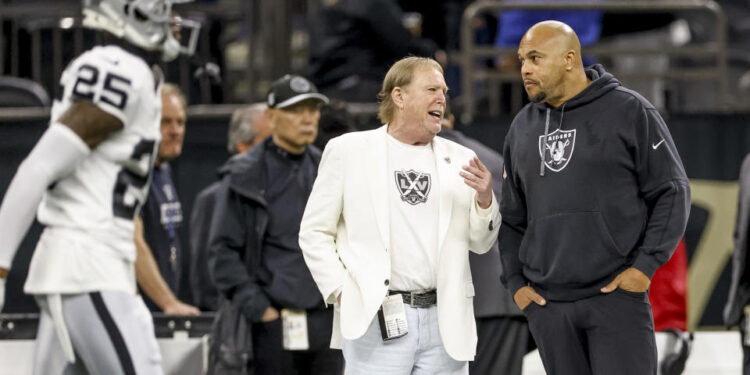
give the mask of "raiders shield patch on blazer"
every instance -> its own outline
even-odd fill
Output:
[[[395,181],[402,200],[413,205],[426,202],[431,186],[431,179],[429,174],[412,170],[406,171],[395,171]]]

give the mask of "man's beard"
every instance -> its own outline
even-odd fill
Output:
[[[537,103],[542,102],[547,96],[546,92],[542,91],[540,91],[537,95],[533,97],[529,96],[530,101]]]

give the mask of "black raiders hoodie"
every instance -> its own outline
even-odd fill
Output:
[[[515,118],[507,135],[504,147],[505,168],[501,203],[502,223],[499,236],[501,259],[505,270],[504,281],[512,294],[524,285],[531,285],[548,300],[569,301],[601,294],[600,289],[626,268],[635,267],[651,278],[656,269],[669,259],[685,230],[690,207],[690,195],[687,177],[668,128],[655,108],[637,93],[625,88],[599,64],[585,69],[591,85],[556,109],[544,103],[531,103],[524,107]]]

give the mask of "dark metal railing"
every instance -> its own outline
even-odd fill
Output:
[[[461,28],[461,52],[460,56],[462,71],[462,102],[464,106],[463,121],[468,124],[477,113],[476,94],[473,87],[476,82],[515,83],[520,87],[520,72],[503,72],[490,68],[484,68],[475,63],[478,58],[492,58],[502,53],[516,54],[515,48],[502,48],[476,45],[470,21],[476,16],[487,13],[514,10],[598,10],[608,13],[638,14],[651,13],[663,13],[702,12],[710,14],[714,21],[713,40],[693,43],[680,47],[666,46],[657,48],[642,46],[636,44],[625,47],[599,44],[583,49],[583,54],[599,57],[615,57],[619,55],[629,55],[683,57],[689,56],[712,57],[712,63],[707,67],[674,67],[662,72],[637,72],[638,77],[645,78],[649,77],[683,81],[714,80],[718,83],[716,95],[720,98],[728,96],[727,39],[727,28],[726,17],[717,2],[705,0],[663,0],[641,1],[603,0],[598,2],[584,1],[546,1],[524,2],[478,1],[471,4],[464,10]],[[727,107],[714,110],[727,110]],[[720,99],[717,103],[726,103]]]

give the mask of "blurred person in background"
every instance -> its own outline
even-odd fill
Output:
[[[324,6],[310,18],[309,28],[310,38],[310,57],[308,75],[321,91],[332,98],[353,102],[375,102],[382,81],[391,65],[405,56],[436,57],[444,66],[446,61],[445,53],[431,40],[415,36],[404,24],[404,14],[396,0],[338,0]]]
[[[664,332],[666,339],[659,366],[660,375],[678,375],[682,373],[692,348],[693,335],[688,330],[688,310],[687,306],[688,292],[688,263],[685,239],[682,238],[668,261],[656,270],[652,278],[648,293],[649,298],[652,308],[655,332]]]
[[[502,267],[497,243],[495,243],[487,254],[469,253],[469,261],[475,289],[474,304],[474,313],[476,318],[478,339],[476,357],[469,365],[469,373],[473,375],[496,374],[521,375],[523,358],[533,344],[526,319],[513,301],[512,297],[501,281]],[[442,129],[439,136],[455,142],[472,150],[492,174],[492,185],[495,196],[500,198],[502,189],[503,160],[500,154],[476,140],[455,129],[455,118],[450,110],[450,106],[446,104],[446,110],[442,123]]]
[[[743,161],[740,171],[739,178],[740,182],[737,214],[734,233],[734,250],[732,260],[731,286],[726,304],[723,312],[724,324],[728,327],[739,326],[741,345],[743,352],[743,375],[750,375],[750,317],[750,269],[747,265],[749,260],[748,251],[750,228],[750,155],[747,155]]]
[[[530,27],[539,22],[546,20],[556,20],[568,24],[577,34],[582,47],[590,46],[598,42],[601,33],[603,12],[595,10],[547,10],[543,11],[529,10],[508,10],[499,13],[497,29],[494,46],[504,48],[516,48],[524,34]],[[496,61],[497,68],[504,71],[517,71],[519,67],[518,59],[515,53],[500,55]],[[582,56],[584,66],[592,65],[595,61],[592,57]],[[526,0],[516,2],[534,2]]]
[[[138,255],[136,263],[136,276],[139,286],[145,295],[144,300],[151,311],[162,311],[167,314],[176,315],[198,315],[199,311],[193,306],[188,305],[179,300],[176,295],[186,286],[181,283],[181,279],[187,279],[184,257],[187,253],[179,240],[183,221],[183,210],[172,177],[171,169],[168,162],[181,156],[186,128],[186,99],[179,87],[171,83],[165,83],[162,88],[162,109],[160,129],[161,135],[158,151],[152,174],[152,184],[148,192],[148,196],[140,215],[136,220],[135,238]]]
[[[318,134],[313,144],[321,150],[324,150],[327,143],[332,139],[343,134],[358,130],[354,127],[352,115],[348,112],[345,102],[335,100],[331,100],[329,104],[321,108],[321,115],[319,125]]]
[[[191,272],[191,287],[195,304],[201,311],[216,311],[219,307],[219,294],[213,279],[208,262],[209,234],[218,190],[221,182],[217,181],[200,191],[196,197],[194,202],[190,220]],[[227,137],[227,149],[232,157],[218,169],[217,174],[220,181],[230,170],[231,164],[238,158],[234,156],[242,154],[267,138],[272,132],[270,122],[266,113],[267,105],[263,103],[255,103],[235,110],[229,123]]]

